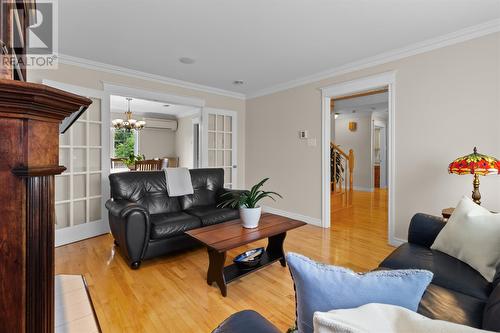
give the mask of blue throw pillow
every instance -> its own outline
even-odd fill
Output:
[[[379,303],[395,305],[416,311],[423,294],[433,277],[433,273],[425,270],[397,270],[375,271],[364,274],[359,274],[344,268],[318,263],[304,256],[294,253],[287,253],[287,260],[295,286],[296,294],[297,326],[299,333],[313,333],[313,315],[315,311],[328,311],[336,309],[342,309],[355,308],[370,303]]]

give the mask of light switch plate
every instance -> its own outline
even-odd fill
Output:
[[[299,138],[302,139],[307,139],[308,137],[308,131],[306,130],[299,130]]]

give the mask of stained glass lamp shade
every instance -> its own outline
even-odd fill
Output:
[[[477,153],[477,147],[474,147],[473,153],[456,159],[451,163],[449,164],[448,171],[450,173],[461,175],[470,174],[474,174],[472,198],[476,203],[480,205],[481,201],[480,202],[481,196],[479,190],[479,176],[491,175],[500,173],[500,161],[493,157]]]

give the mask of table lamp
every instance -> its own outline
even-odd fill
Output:
[[[472,197],[474,202],[479,205],[481,204],[481,195],[479,191],[479,184],[480,186],[479,176],[491,175],[500,173],[500,161],[493,157],[477,153],[477,147],[474,147],[473,153],[456,159],[451,163],[449,164],[448,171],[450,173],[461,175],[470,174],[474,174]]]

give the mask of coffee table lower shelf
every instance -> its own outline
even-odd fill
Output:
[[[273,255],[266,252],[268,251],[264,251],[260,260],[259,264],[247,269],[243,269],[234,263],[225,267],[224,268],[224,275],[226,284],[231,282],[237,279],[253,272],[260,269],[277,261],[280,261],[282,266],[286,268],[286,262],[282,255]]]
[[[239,278],[256,271],[277,261],[279,261],[283,267],[286,267],[286,262],[283,247],[283,243],[287,233],[285,232],[268,237],[268,246],[262,255],[260,263],[255,266],[248,269],[242,269],[234,264],[224,267],[226,259],[226,251],[220,252],[212,248],[208,248],[209,262],[209,266],[207,274],[207,282],[210,286],[214,282],[216,282],[223,296],[227,297],[227,284]]]

